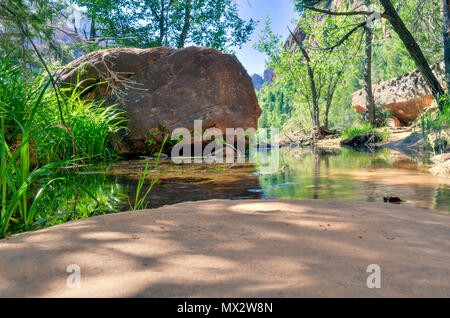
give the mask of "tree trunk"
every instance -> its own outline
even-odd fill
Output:
[[[93,17],[91,21],[90,27],[89,40],[90,41],[94,41],[96,37],[96,32],[95,21],[95,17]]]
[[[433,95],[438,102],[440,97],[444,92],[439,82],[433,73],[422,51],[393,6],[390,0],[380,0],[380,2],[384,8],[385,12],[383,16],[389,20],[395,32],[397,33],[407,49],[410,55],[413,59],[418,69],[419,69],[431,90]]]
[[[191,15],[191,0],[186,0],[185,17],[184,21],[184,25],[178,42],[178,48],[182,48],[184,47],[187,36],[190,26],[190,22],[191,18],[190,13]]]
[[[305,59],[306,63],[309,81],[312,96],[313,108],[313,119],[312,117],[313,125],[313,138],[314,142],[321,137],[320,120],[320,116],[319,101],[320,97],[318,93],[316,84],[314,76],[314,71],[311,65],[311,60],[308,52],[303,45],[291,31],[289,30],[296,44],[301,51]]]
[[[305,57],[307,61],[307,65],[309,81],[312,95],[313,107],[313,137],[314,141],[321,138],[320,122],[320,118],[319,97],[317,91],[317,89],[314,77],[314,73],[310,65],[310,61],[309,56],[305,51],[306,55]]]
[[[330,108],[328,104],[327,103],[327,108],[326,106],[324,117],[325,115],[323,128],[326,130],[328,130],[329,126],[329,119],[328,121],[329,114],[329,110]]]
[[[323,128],[326,130],[330,129],[329,128],[329,112],[331,108],[332,101],[334,94],[335,89],[337,84],[337,82],[330,84],[329,90],[327,94],[327,98],[325,110],[324,115],[324,121]]]
[[[443,27],[444,47],[444,54],[445,68],[447,84],[447,92],[450,93],[450,8],[450,0],[443,0],[443,12],[444,20],[443,18],[444,23]]]
[[[159,33],[160,33],[158,42],[159,46],[163,46],[163,44],[165,36],[165,5],[164,0],[161,0],[161,10],[159,18]]]
[[[369,122],[373,125],[375,125],[375,104],[373,95],[372,82],[372,53],[373,35],[373,31],[371,19],[371,16],[367,16],[367,23],[365,27],[365,63],[364,76],[366,96],[366,107],[368,111],[369,115]],[[367,11],[370,11],[370,0],[365,0],[365,3]]]
[[[318,100],[315,100],[314,103],[314,113],[313,111],[314,117],[314,126],[313,128],[314,140],[319,139],[321,138],[322,134],[320,127],[320,116]]]

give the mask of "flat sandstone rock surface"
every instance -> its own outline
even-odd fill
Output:
[[[13,236],[0,242],[0,296],[40,297],[275,297],[450,297],[450,216],[406,206],[375,203],[319,200],[261,201],[257,200],[239,201],[213,200],[209,201],[184,203],[153,210],[113,214],[75,221],[38,231]],[[366,271],[369,264],[378,264],[381,268],[381,289],[369,289],[365,283],[369,275]],[[70,273],[65,272],[69,264],[77,264],[81,270],[81,288],[68,288],[66,283]]]

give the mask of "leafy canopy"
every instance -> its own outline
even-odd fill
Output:
[[[309,132],[312,128],[311,123],[314,117],[314,113],[319,113],[324,126],[328,126],[328,117],[330,109],[334,107],[333,100],[337,87],[354,75],[353,68],[349,68],[348,64],[355,58],[359,41],[358,37],[353,37],[342,45],[331,50],[326,50],[341,38],[345,31],[340,22],[327,17],[320,19],[312,15],[303,15],[299,21],[296,32],[306,34],[301,43],[308,55],[311,74],[308,70],[308,64],[304,53],[299,50],[285,49],[279,37],[272,32],[270,25],[271,21],[267,18],[265,26],[255,47],[259,50],[266,53],[269,57],[268,66],[274,69],[276,75],[277,95],[283,92],[283,100],[289,95],[290,104],[294,105],[294,112],[271,106],[278,103],[263,95],[267,89],[260,92],[260,101],[263,111],[263,119],[259,123],[265,126],[271,126],[284,123],[290,114],[294,114],[300,120],[302,128]],[[310,75],[314,79],[315,90],[313,94]]]
[[[252,19],[246,21],[239,17],[236,0],[72,0],[86,10],[87,15],[94,24],[99,35],[114,38],[117,44],[136,47],[171,46],[197,45],[212,47],[225,51],[229,51],[234,47],[240,47],[247,42],[256,25],[256,21]]]

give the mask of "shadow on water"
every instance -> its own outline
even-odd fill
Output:
[[[251,163],[229,165],[221,164],[185,164],[177,165],[169,160],[161,161],[159,169],[166,169],[158,185],[154,187],[146,203],[148,209],[181,202],[214,199],[228,199],[232,200],[266,198],[291,199],[331,199],[372,202],[382,202],[385,195],[397,195],[409,205],[447,213],[450,212],[450,179],[433,176],[427,172],[429,166],[392,150],[384,149],[375,152],[359,151],[345,149],[331,150],[304,148],[282,148],[276,160],[270,160],[266,163],[250,164]],[[139,177],[145,166],[145,161],[123,161],[108,165],[92,166],[82,170],[69,170],[64,172],[66,181],[55,182],[39,202],[37,227],[47,226],[77,218],[119,211],[128,211],[133,204]]]

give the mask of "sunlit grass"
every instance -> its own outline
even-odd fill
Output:
[[[81,159],[110,159],[114,153],[108,141],[112,135],[122,129],[123,113],[113,106],[104,107],[103,103],[82,99],[83,91],[71,88],[63,91],[61,95],[51,89],[49,79],[38,74],[25,76],[24,69],[14,61],[10,60],[9,55],[3,55],[0,61],[0,206],[1,211],[0,222],[0,238],[4,238],[6,235],[33,229],[37,223],[52,222],[48,216],[41,214],[41,201],[46,199],[56,183],[65,182],[65,187],[74,191],[73,196],[55,198],[66,199],[62,206],[73,203],[73,211],[69,219],[89,216],[99,211],[98,207],[107,204],[107,200],[101,201],[103,197],[99,193],[93,192],[75,180],[67,180],[60,170],[68,164]],[[72,137],[67,126],[63,122],[70,123],[70,129],[75,141],[77,152],[73,152]],[[58,98],[64,98],[64,108],[62,113],[58,106]],[[82,198],[88,196],[90,204],[83,204]]]
[[[381,140],[384,140],[390,137],[390,133],[389,129],[385,128],[377,128],[373,127],[370,123],[357,123],[354,125],[346,128],[342,133],[342,138],[345,139],[351,138],[362,135],[368,132],[376,132]]]
[[[140,176],[137,187],[135,198],[135,203],[132,210],[139,210],[147,208],[147,205],[143,205],[145,201],[152,189],[155,184],[157,183],[164,172],[164,170],[160,172],[154,177],[152,178],[150,183],[145,193],[141,194],[144,184],[150,169],[149,164],[150,159],[147,159],[146,164],[144,170]],[[170,136],[166,135],[163,141],[155,162],[154,171],[158,171],[158,168],[162,151],[169,137]]]

